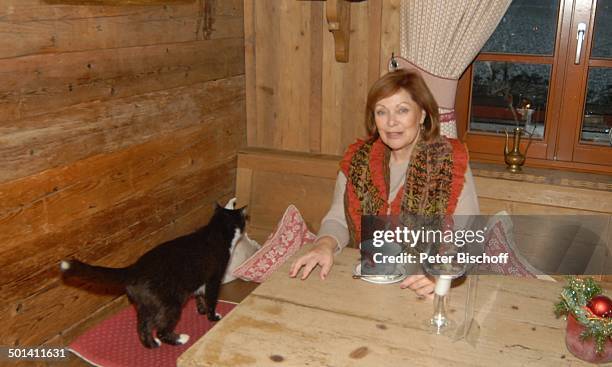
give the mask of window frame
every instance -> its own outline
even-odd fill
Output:
[[[591,145],[579,142],[586,91],[586,80],[589,67],[594,66],[612,67],[612,60],[590,59],[596,7],[596,0],[591,7],[591,0],[560,0],[558,12],[554,54],[550,56],[519,54],[479,53],[461,77],[458,83],[455,107],[459,138],[466,143],[470,151],[471,158],[487,162],[503,162],[504,136],[483,132],[469,132],[468,127],[470,115],[473,66],[476,61],[522,62],[551,65],[551,71],[545,117],[545,129],[543,138],[532,141],[528,152],[526,164],[530,166],[612,174],[612,151],[612,147]],[[582,21],[588,22],[588,34],[585,38],[582,63],[573,66],[573,60],[576,44],[576,37],[571,37],[576,31],[577,24]],[[585,87],[577,94],[574,89],[565,86],[577,84]],[[527,143],[527,139],[523,139],[520,146],[523,153]]]

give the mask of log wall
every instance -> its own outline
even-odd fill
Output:
[[[111,266],[127,265],[152,246],[206,224],[216,200],[225,200],[234,194],[237,150],[246,144],[243,8],[243,0],[206,0],[157,2],[153,5],[79,5],[79,1],[0,0],[0,119],[0,266],[1,270],[0,345],[36,345],[47,342],[64,345],[73,329],[103,308],[121,301],[116,294],[97,287],[76,288],[65,284],[59,279],[59,259],[75,256],[83,260]]]

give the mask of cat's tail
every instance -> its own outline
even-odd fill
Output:
[[[110,268],[90,265],[77,260],[62,260],[60,263],[60,269],[65,277],[76,277],[83,278],[97,282],[108,284],[124,285],[128,283],[130,279],[130,267],[122,268]]]

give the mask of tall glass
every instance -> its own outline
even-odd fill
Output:
[[[448,305],[448,296],[451,285],[453,279],[459,278],[465,274],[467,268],[466,264],[457,262],[457,254],[464,249],[456,246],[451,243],[431,244],[427,250],[428,256],[427,260],[422,263],[424,271],[428,274],[435,277],[436,281],[434,293],[434,300],[433,305],[434,311],[432,317],[427,321],[427,325],[431,332],[435,334],[442,334],[449,335],[455,332],[457,328],[457,324],[449,318],[447,309]]]

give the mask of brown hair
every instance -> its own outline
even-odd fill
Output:
[[[378,133],[375,122],[374,111],[377,102],[393,95],[402,89],[410,93],[412,98],[426,113],[426,115],[421,133],[424,140],[428,141],[439,135],[440,129],[438,105],[423,79],[418,72],[401,69],[387,73],[372,85],[368,93],[366,108],[366,129],[372,139],[378,138]]]

